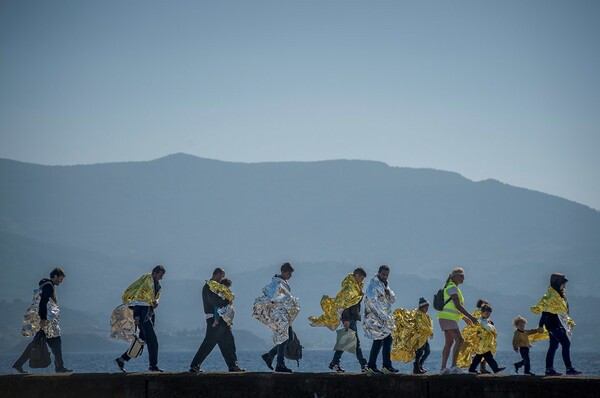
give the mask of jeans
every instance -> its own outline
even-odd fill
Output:
[[[514,364],[518,368],[519,368],[524,365],[524,370],[525,374],[530,373],[530,364],[529,347],[520,347],[519,350],[522,360]]]
[[[275,346],[267,353],[273,358],[277,358],[276,362],[277,366],[285,366],[285,360],[284,353],[285,347],[287,344],[287,340]],[[288,333],[291,337],[292,333],[292,328],[293,327],[289,326]]]
[[[213,327],[214,318],[207,318],[206,335],[191,363],[190,367],[200,366],[213,349],[218,344],[222,355],[227,365],[231,369],[237,365],[237,360],[235,343],[231,328],[223,319],[220,319],[217,326]]]
[[[141,339],[145,341],[145,346],[146,346],[149,358],[149,367],[156,367],[158,364],[158,349],[159,345],[157,337],[154,330],[153,323],[151,320],[147,320],[139,325],[139,335]],[[128,361],[131,359],[126,352],[120,357],[124,361]]]
[[[428,341],[426,341],[424,345],[416,351],[415,360],[414,364],[420,366],[418,367],[422,367],[424,363],[430,354],[430,346]]]
[[[482,359],[485,359],[486,363],[490,365],[491,369],[495,372],[498,372],[499,368],[497,363],[495,360],[491,351],[489,351],[483,354],[479,354],[475,355],[469,368],[470,373],[471,372],[475,372],[477,367],[481,362]]]
[[[392,343],[393,339],[391,334],[385,338],[381,340],[374,340],[371,347],[369,359],[368,363],[368,367],[372,369],[376,369],[376,363],[380,350],[382,350],[383,367],[390,368],[392,367],[390,356],[391,352]]]
[[[357,331],[357,320],[351,320],[350,322],[349,329],[353,330],[356,334],[357,339],[356,350],[356,356],[362,368],[366,365],[366,361],[364,357],[360,346],[360,342]],[[333,358],[331,363],[335,365],[339,365],[343,352],[344,351],[335,351]]]
[[[46,338],[46,343],[50,348],[54,356],[55,369],[58,370],[64,368],[64,364],[62,356],[62,341],[60,336],[53,338]],[[12,367],[21,367],[29,360],[29,356],[32,346],[33,342],[30,342],[22,354],[17,360]]]
[[[559,344],[562,346],[562,355],[564,363],[567,369],[572,367],[570,356],[570,340],[566,333],[565,329],[561,328],[549,330],[548,331],[550,337],[549,346],[546,357],[546,369],[553,369],[554,359],[555,354]]]

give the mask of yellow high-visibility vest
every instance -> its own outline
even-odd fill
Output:
[[[454,282],[449,282],[447,286],[444,289],[444,302],[448,301],[444,306],[443,310],[437,314],[437,318],[452,320],[458,321],[463,318],[463,315],[456,307],[453,300],[448,300],[450,296],[447,291],[452,287],[456,287],[458,293],[458,297],[461,305],[464,305],[464,299],[462,293],[458,287]]]

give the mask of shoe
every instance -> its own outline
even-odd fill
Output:
[[[241,368],[236,365],[233,367],[229,368],[229,372],[238,373],[244,372],[247,370],[242,368]]]
[[[447,375],[451,374],[451,369],[449,368],[442,368],[441,367],[439,375],[440,374],[441,375]]]
[[[413,367],[413,374],[421,374],[425,373],[424,371],[418,364],[414,364]]]
[[[21,374],[28,374],[29,372],[23,369],[22,366],[13,365],[12,368],[13,369],[18,373]]]
[[[494,371],[494,375],[495,374],[502,372],[506,369],[505,367],[502,367],[498,368],[498,369]]]
[[[450,368],[450,374],[466,374],[466,372],[464,370],[457,366],[452,366],[454,367]]]
[[[156,366],[153,366],[149,367],[148,371],[153,372],[162,372],[160,373],[164,372],[164,370],[159,368]]]
[[[273,357],[268,353],[264,354],[261,357],[266,364],[269,369],[273,370],[273,364],[272,366],[273,361]]]
[[[562,374],[558,372],[551,368],[552,369],[546,369],[545,374],[545,376],[562,376]]]
[[[481,373],[476,370],[469,369],[468,372],[470,374],[479,374]]]
[[[124,368],[125,362],[120,358],[118,358],[114,360],[114,362],[117,366],[120,371],[124,373],[126,373],[126,369]]]
[[[423,365],[421,365],[419,366],[422,373],[426,373],[429,371],[421,366]]]
[[[56,373],[71,373],[74,371],[65,367],[61,367],[61,368],[54,369]]]
[[[517,373],[518,375],[519,371],[519,367],[520,369],[519,363],[514,363],[513,366],[514,364],[515,373]]]
[[[278,364],[275,368],[275,372],[288,373],[292,373],[292,370],[288,368],[284,365],[282,365]]]
[[[375,368],[372,368],[368,366],[366,366],[362,369],[364,373],[374,374],[378,374],[382,373],[379,369]]]
[[[345,373],[345,371],[339,364],[335,364],[331,363],[328,365],[329,369],[330,369],[338,373]]]
[[[490,371],[486,369],[482,369],[480,372],[480,374],[491,374],[491,372]]]
[[[386,374],[393,373],[398,373],[399,371],[399,370],[392,367],[393,366],[385,367],[386,366],[382,367],[381,371]]]
[[[583,374],[582,372],[578,371],[572,367],[568,369],[567,368],[566,375],[571,376],[578,376]]]
[[[528,375],[535,376],[535,374],[531,372],[524,372],[525,375]]]
[[[203,373],[204,371],[198,366],[191,366],[189,369],[189,373],[195,373],[193,374]]]

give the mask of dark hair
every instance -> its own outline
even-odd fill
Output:
[[[481,311],[482,313],[487,311],[491,313],[492,311],[492,310],[491,306],[487,303],[486,303],[481,306]]]
[[[379,268],[378,273],[381,273],[383,271],[390,271],[390,268],[386,265],[381,265]]]
[[[367,275],[366,272],[363,268],[359,267],[360,268],[356,268],[353,272],[354,275],[360,275],[364,277],[368,276]]]
[[[64,271],[61,268],[57,267],[50,272],[50,279],[52,279],[56,276],[60,276],[65,277],[66,275]]]
[[[154,267],[152,271],[153,274],[158,274],[162,273],[162,274],[166,273],[166,269],[162,265],[158,265]]]
[[[476,307],[480,309],[481,309],[484,304],[489,304],[489,302],[487,300],[483,299],[479,299],[476,304]]]
[[[564,283],[568,282],[568,280],[564,274],[558,273],[553,273],[550,278],[550,283],[551,287],[555,290],[564,298],[565,296],[565,290],[560,288]]]
[[[225,274],[225,272],[222,268],[218,267],[216,268],[215,268],[212,275],[213,277],[219,274]]]
[[[288,262],[287,262],[283,264],[282,265],[280,269],[281,272],[294,272],[294,269],[292,265]]]
[[[233,284],[232,283],[231,279],[227,278],[223,278],[219,283],[228,287],[229,287]]]

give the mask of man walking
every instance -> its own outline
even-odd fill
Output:
[[[62,356],[62,348],[61,331],[59,325],[59,320],[60,308],[59,310],[55,286],[59,285],[63,282],[65,275],[64,271],[60,268],[54,268],[50,273],[50,279],[45,278],[40,281],[38,289],[34,289],[34,300],[24,316],[24,325],[22,330],[22,334],[28,337],[33,336],[40,330],[44,331],[46,338],[46,342],[54,355],[55,369],[56,373],[69,373],[74,371],[65,367]],[[23,369],[23,365],[28,361],[33,342],[31,342],[26,348],[23,353],[13,365],[12,368],[19,373],[29,373]]]
[[[149,372],[164,372],[158,366],[158,353],[159,343],[154,329],[155,321],[155,310],[158,306],[161,293],[161,287],[160,282],[166,272],[165,268],[161,265],[157,265],[151,273],[143,275],[128,287],[122,297],[123,302],[128,308],[133,308],[133,318],[136,328],[139,329],[139,337],[144,341],[147,348],[149,359]],[[114,360],[120,371],[125,372],[124,364],[132,358],[126,353]]]
[[[228,297],[224,292],[231,293],[227,287],[219,283],[225,278],[225,271],[221,268],[216,268],[213,272],[211,279],[207,281],[202,290],[202,297],[206,323],[206,332],[205,337],[191,363],[189,371],[193,373],[199,373],[203,372],[200,367],[203,362],[218,343],[221,352],[230,372],[243,372],[246,370],[241,368],[237,365],[237,360],[235,343],[231,328],[229,324],[223,320],[218,321],[219,315],[218,308],[227,306],[231,304],[233,300],[233,296]]]

